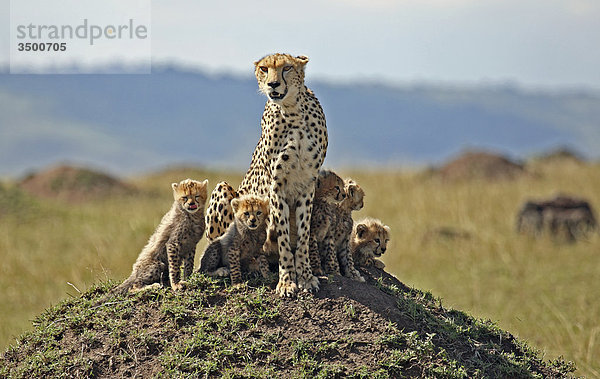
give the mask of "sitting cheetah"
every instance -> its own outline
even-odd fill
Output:
[[[355,224],[351,237],[350,248],[353,258],[357,265],[364,267],[374,266],[380,269],[384,268],[385,264],[379,260],[375,259],[385,253],[389,239],[390,228],[382,223],[380,220],[367,218]]]
[[[335,211],[336,221],[332,232],[334,239],[334,248],[337,253],[337,257],[339,260],[339,265],[341,269],[341,273],[345,276],[364,283],[365,280],[355,268],[352,254],[350,252],[350,240],[353,228],[352,211],[357,211],[363,208],[365,194],[361,187],[351,179],[346,179],[345,184],[346,199],[336,206],[336,213]]]
[[[165,215],[136,260],[130,277],[110,292],[117,294],[123,294],[129,291],[134,292],[153,286],[170,285],[173,290],[181,290],[186,283],[180,280],[182,263],[184,280],[192,273],[193,269],[196,245],[202,237],[205,229],[204,214],[204,206],[207,196],[207,180],[202,182],[187,179],[177,183],[172,183],[173,195],[175,200],[171,208]]]
[[[325,273],[339,273],[339,268],[336,253],[334,247],[334,237],[332,233],[334,229],[334,225],[336,221],[336,205],[343,200],[346,196],[344,189],[344,181],[332,171],[321,170],[318,177],[314,196],[310,230],[309,245],[309,253],[312,270],[316,275],[323,275],[322,264],[322,258],[324,258],[326,267]]]
[[[211,195],[206,217],[208,239],[212,240],[223,234],[233,219],[230,200],[244,194],[268,196],[270,205],[268,234],[273,234],[268,240],[276,239],[279,265],[279,281],[275,291],[281,296],[292,296],[298,290],[318,290],[319,282],[311,270],[308,253],[309,234],[313,199],[317,175],[325,157],[328,142],[325,117],[319,102],[313,92],[304,85],[304,70],[309,58],[302,56],[293,57],[287,54],[272,54],[255,62],[255,73],[260,89],[268,98],[261,120],[262,134],[252,156],[250,167],[236,193],[226,182],[219,183]]]
[[[269,272],[267,260],[262,251],[266,236],[266,227],[269,208],[269,200],[253,195],[245,195],[230,201],[234,214],[234,222],[230,224],[226,233],[208,245],[201,260],[201,265],[199,271],[204,272],[212,276],[225,276],[230,274],[232,284],[238,284],[242,282],[241,271],[252,271],[255,261],[258,265],[258,269],[264,278],[268,277]]]

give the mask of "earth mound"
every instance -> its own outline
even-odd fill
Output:
[[[133,187],[113,177],[103,173],[88,169],[64,165],[53,167],[38,173],[32,174],[23,179],[19,184],[22,189],[32,195],[44,198],[54,198],[72,202],[79,202],[112,196],[130,194],[134,192]]]
[[[367,283],[359,283],[339,276],[321,280],[321,290],[315,294],[301,294],[295,299],[280,299],[274,292],[274,283],[253,279],[240,287],[231,287],[228,281],[218,280],[197,274],[191,277],[188,288],[179,294],[167,289],[155,289],[101,301],[114,283],[103,283],[46,311],[34,321],[35,329],[23,335],[0,358],[0,377],[51,377],[58,376],[99,378],[118,377],[220,377],[253,378],[289,377],[322,378],[452,377],[456,378],[501,377],[521,378],[538,377],[564,377],[575,370],[573,364],[562,361],[544,362],[538,353],[490,322],[475,319],[462,312],[445,308],[431,294],[409,288],[383,271],[372,269],[365,273]]]
[[[469,151],[450,161],[438,170],[438,174],[442,179],[450,181],[457,181],[478,179],[489,180],[499,180],[514,179],[527,173],[522,164],[513,161],[503,156],[489,152]]]
[[[566,147],[563,147],[552,150],[533,158],[534,162],[546,163],[550,164],[560,162],[568,162],[573,163],[578,165],[585,164],[586,160],[584,156],[576,151]]]

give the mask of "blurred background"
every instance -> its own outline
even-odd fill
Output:
[[[538,230],[532,235],[516,232],[519,212],[526,200],[546,201],[564,193],[592,210],[600,205],[600,48],[600,3],[593,0],[401,0],[309,0],[301,2],[242,1],[206,2],[153,0],[151,4],[152,74],[10,75],[9,0],[0,0],[0,191],[0,253],[4,261],[0,271],[0,347],[11,343],[45,307],[99,280],[124,278],[148,236],[170,205],[169,183],[189,176],[239,184],[260,133],[260,119],[265,99],[257,90],[253,62],[274,51],[309,56],[306,82],[322,103],[328,123],[330,143],[325,166],[357,179],[367,192],[365,207],[355,217],[376,216],[392,228],[392,248],[384,259],[390,271],[407,284],[443,297],[445,304],[491,320],[545,352],[549,360],[561,355],[576,362],[579,374],[600,378],[600,287],[600,242],[597,233],[562,232]],[[115,56],[111,68],[136,59]]]

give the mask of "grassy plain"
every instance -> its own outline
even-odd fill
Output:
[[[501,328],[510,331],[544,352],[547,360],[561,355],[576,362],[580,376],[600,377],[600,290],[600,236],[596,234],[575,244],[560,243],[547,236],[538,240],[516,234],[514,228],[515,216],[522,202],[529,198],[548,197],[560,192],[586,197],[597,210],[600,205],[600,164],[579,165],[571,162],[555,162],[551,164],[538,163],[530,166],[531,175],[512,181],[489,182],[485,181],[444,182],[423,172],[391,171],[387,172],[347,171],[341,173],[354,178],[366,191],[365,208],[355,215],[355,220],[368,215],[379,218],[392,228],[392,245],[384,259],[387,269],[407,285],[429,291],[443,299],[445,305],[496,321]],[[74,204],[25,196],[6,183],[0,195],[0,289],[0,347],[9,345],[18,334],[30,328],[30,320],[48,306],[68,296],[76,296],[94,283],[109,278],[122,279],[127,276],[138,253],[171,203],[170,183],[186,177],[209,179],[211,185],[226,179],[234,186],[239,183],[240,174],[181,169],[130,179],[140,190],[138,195]],[[439,232],[440,228],[450,228],[456,232],[454,236]]]

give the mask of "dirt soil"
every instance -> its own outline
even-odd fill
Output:
[[[454,159],[443,166],[438,170],[438,174],[442,179],[452,181],[480,179],[485,180],[499,180],[514,179],[527,173],[523,165],[515,162],[503,156],[487,152],[467,152]]]
[[[409,288],[389,274],[374,268],[363,272],[368,282],[361,283],[342,277],[322,278],[320,292],[302,294],[294,299],[280,299],[274,292],[275,283],[234,287],[198,276],[183,293],[174,293],[168,289],[152,290],[98,303],[110,286],[98,287],[47,312],[36,323],[35,331],[21,338],[17,346],[9,349],[0,359],[0,378],[3,371],[15,377],[53,376],[59,373],[68,377],[96,377],[100,378],[165,376],[218,377],[359,377],[530,377],[532,373],[546,377],[562,377],[561,373],[545,363],[511,335],[486,322],[474,319],[462,312],[444,308],[431,294]]]

